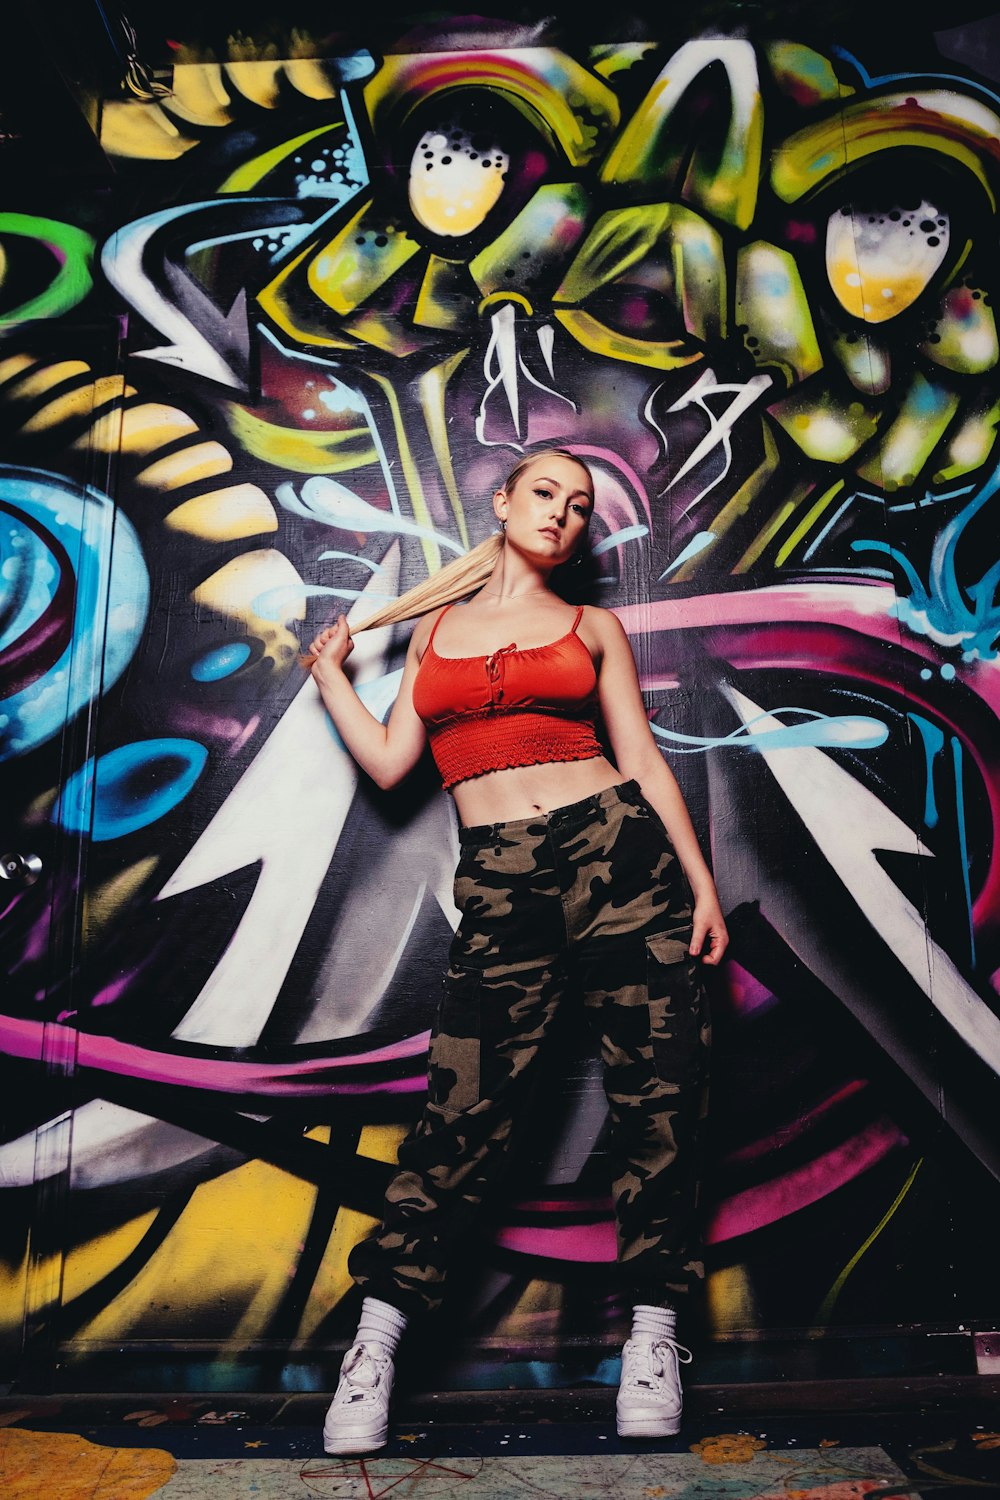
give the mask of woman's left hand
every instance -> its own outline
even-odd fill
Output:
[[[714,966],[721,962],[729,941],[727,928],[717,896],[714,891],[696,900],[693,915],[693,932],[689,952],[694,957],[701,956],[703,963]]]

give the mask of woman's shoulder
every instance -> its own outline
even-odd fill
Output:
[[[580,619],[580,624],[594,634],[603,638],[609,636],[622,636],[623,628],[615,613],[610,609],[600,606],[589,604],[581,605],[582,613]]]
[[[411,638],[411,645],[420,658],[424,653],[438,622],[451,606],[446,604],[429,612],[418,619],[414,627]]]

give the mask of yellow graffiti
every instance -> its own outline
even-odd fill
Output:
[[[165,1320],[172,1322],[179,1308],[199,1338],[225,1338],[232,1347],[263,1336],[287,1289],[302,1251],[315,1202],[315,1186],[257,1159],[198,1186],[168,1237],[155,1249],[125,1288],[112,1298],[78,1334],[80,1341],[157,1337]],[[108,1271],[118,1262],[107,1259]]]
[[[123,869],[100,885],[87,889],[85,893],[82,929],[85,944],[90,944],[130,903],[142,888],[159,865],[159,858],[150,856]]]
[[[422,412],[436,462],[449,498],[462,545],[468,548],[470,544],[463,503],[453,468],[445,405],[445,393],[450,379],[467,357],[463,350],[425,373],[418,381],[418,393]]]
[[[265,176],[297,150],[311,141],[332,131],[342,132],[344,122],[338,121],[304,132],[242,163],[220,183],[218,191],[225,193],[242,193],[252,191]]]
[[[842,493],[845,487],[845,480],[838,480],[826,490],[810,508],[799,524],[792,532],[779,549],[775,557],[775,566],[781,568],[798,546],[813,530],[816,524],[825,514],[834,500]]]
[[[90,375],[90,367],[84,362],[73,360],[65,360],[51,365],[47,365],[19,381],[15,391],[9,393],[19,400],[35,398],[74,377]]]
[[[310,1340],[329,1313],[355,1286],[347,1268],[348,1255],[355,1244],[369,1235],[377,1225],[377,1219],[350,1208],[342,1207],[337,1212],[321,1265],[310,1289],[309,1298],[301,1318],[294,1347],[299,1347]],[[395,1166],[399,1146],[407,1132],[407,1127],[400,1125],[364,1126],[358,1140],[357,1155]],[[308,1132],[311,1137],[329,1137],[329,1127],[324,1127],[319,1131]]]
[[[155,461],[136,475],[136,482],[151,488],[168,490],[203,481],[231,471],[233,464],[232,456],[220,443],[209,440],[192,445]]]
[[[66,392],[39,409],[23,424],[21,431],[26,434],[45,431],[63,422],[86,416],[97,409],[136,393],[134,387],[126,386],[122,375],[109,375],[95,380],[80,388]],[[120,425],[120,415],[108,415],[103,420]]]
[[[706,1299],[710,1326],[716,1332],[728,1332],[756,1327],[758,1316],[752,1281],[746,1267],[740,1263],[710,1272],[706,1279]]]
[[[732,572],[737,575],[748,571],[760,559],[770,542],[780,534],[788,520],[797,513],[812,492],[814,487],[811,481],[805,480],[794,484],[789,495],[783,499],[763,525],[754,540],[733,567]]]
[[[365,86],[365,103],[376,130],[387,128],[387,118],[398,112],[400,125],[414,107],[452,89],[474,87],[509,98],[533,123],[540,118],[573,166],[583,166],[592,159],[602,137],[619,123],[620,111],[616,95],[602,80],[565,54],[548,48],[537,47],[515,52],[492,51],[487,53],[451,52],[386,56],[381,68]]]
[[[995,316],[982,290],[963,285],[953,288],[946,293],[935,313],[930,332],[920,345],[920,351],[935,364],[961,374],[983,374],[995,367],[1000,353]]]
[[[62,1299],[65,1305],[70,1305],[78,1298],[86,1294],[106,1276],[115,1270],[136,1250],[156,1220],[157,1210],[153,1208],[78,1246],[73,1247],[66,1253],[62,1269]]]
[[[856,470],[861,477],[879,485],[885,492],[892,492],[914,483],[949,426],[959,406],[959,396],[949,389],[934,384],[918,372],[913,377],[897,416],[885,433],[879,446]]]
[[[298,638],[283,621],[304,619],[305,602],[300,575],[286,556],[275,550],[262,549],[242,554],[232,559],[192,591],[194,603],[243,624],[249,634],[262,642],[268,657],[287,667],[297,655]],[[253,604],[269,594],[275,602],[277,619],[270,619],[257,613]]]
[[[608,184],[625,181],[656,185],[659,192],[678,193],[684,201],[736,227],[746,230],[752,222],[756,208],[763,139],[764,121],[755,50],[749,42],[733,39],[701,39],[684,44],[671,58],[603,163],[600,176]],[[709,68],[720,64],[726,70],[730,111],[727,134],[720,153],[696,140],[693,147],[687,131],[673,131],[675,113],[691,87]]]
[[[19,353],[0,360],[0,385],[5,384],[21,375],[27,370],[32,368],[37,362],[33,356]]]
[[[467,135],[464,149],[459,148],[440,132],[431,130],[416,145],[411,163],[409,182],[409,204],[418,222],[432,233],[444,236],[464,236],[480,226],[504,192],[509,157],[497,146],[472,154]]]
[[[869,330],[831,328],[827,329],[832,351],[836,360],[855,389],[867,396],[877,396],[885,394],[889,387],[892,369],[888,350],[876,334]]]
[[[672,204],[658,203],[611,210],[600,216],[582,244],[555,295],[556,302],[579,303],[601,288],[637,267],[658,248],[671,230],[677,209]]]
[[[947,461],[933,476],[933,484],[946,483],[980,468],[985,463],[993,449],[1000,420],[1000,402],[992,400],[988,393],[973,404],[963,420],[949,436],[943,456]]]
[[[22,1337],[23,1331],[28,1275],[28,1253],[26,1249],[19,1262],[15,1265],[5,1257],[0,1257],[0,1331],[6,1341],[17,1341]]]
[[[583,229],[590,202],[589,194],[581,186],[571,183],[549,183],[539,189],[512,222],[469,262],[469,270],[482,295],[518,289],[515,283],[523,274],[525,257],[529,260],[536,274],[560,254],[560,247],[571,242]]]
[[[828,1323],[834,1307],[847,1280],[861,1260],[893,1218],[908,1194],[923,1164],[924,1158],[919,1158],[909,1173],[902,1187],[885,1213],[838,1275],[820,1307],[817,1320],[820,1327],[825,1327]]]
[[[659,370],[676,370],[700,361],[704,356],[701,350],[691,351],[685,339],[653,341],[633,337],[609,328],[583,309],[567,310],[555,309],[555,317],[578,342],[593,353]]]
[[[310,289],[337,314],[344,316],[356,309],[405,264],[421,248],[403,228],[386,222],[381,214],[368,203],[354,215],[328,244],[317,252],[309,265],[307,276]]]
[[[231,97],[225,86],[221,66],[215,60],[196,64],[177,64],[173,70],[169,108],[171,113],[189,123],[201,126],[218,127],[229,123],[231,116]]]
[[[196,137],[182,133],[158,104],[109,99],[104,102],[101,117],[100,139],[102,148],[110,155],[125,159],[176,160],[197,145]]]
[[[800,105],[831,102],[852,94],[856,91],[839,80],[829,59],[811,48],[800,43],[781,41],[765,45],[765,50],[773,78],[778,87]]]
[[[277,467],[297,473],[337,473],[375,463],[377,456],[368,424],[352,413],[350,424],[311,431],[277,425],[257,416],[238,403],[228,403],[226,407],[227,422],[233,435],[246,452]]]
[[[769,411],[807,457],[826,463],[841,464],[847,462],[876,432],[880,417],[879,413],[858,400],[845,404],[828,388],[814,381],[771,405]]]
[[[99,418],[93,425],[89,433],[78,438],[73,446],[93,446],[102,451],[144,455],[198,431],[197,424],[188,414],[170,406],[152,402],[143,403],[128,407],[115,417]]]
[[[823,361],[807,299],[795,261],[790,254],[767,242],[757,241],[742,248],[738,256],[736,286],[736,319],[751,330],[753,356],[758,367],[775,366],[782,371],[790,386],[821,370]]]
[[[910,147],[951,158],[970,170],[986,194],[992,210],[997,205],[990,179],[1000,165],[1000,116],[979,101],[947,90],[913,90],[854,102],[828,118],[796,133],[774,151],[771,176],[774,191],[786,202],[795,202],[874,154],[892,148]]]
[[[246,483],[212,491],[192,497],[167,514],[164,523],[167,527],[211,542],[232,541],[278,530],[278,520],[273,504],[258,486]]]

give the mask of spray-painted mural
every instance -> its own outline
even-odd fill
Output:
[[[467,44],[460,30],[376,54],[178,63],[166,98],[106,101],[101,141],[120,169],[116,190],[82,202],[15,202],[0,214],[3,338],[0,343],[3,846],[41,857],[37,883],[1,885],[4,960],[1,1280],[9,1362],[114,1383],[123,1348],[148,1382],[302,1381],[352,1321],[345,1253],[372,1222],[398,1141],[420,1104],[427,1036],[452,919],[453,812],[429,774],[388,796],[359,778],[295,660],[300,641],[335,610],[364,613],[486,535],[492,490],[521,449],[555,441],[576,448],[597,472],[593,596],[619,611],[635,645],[655,729],[709,843],[735,943],[715,1000],[719,1036],[707,1178],[708,1328],[718,1336],[903,1324],[948,1327],[997,1317],[995,1274],[972,1225],[997,1212],[1000,1092],[998,791],[1000,386],[994,309],[1000,100],[930,54],[926,73],[898,76],[842,49],[732,36],[567,49],[511,37]],[[598,1074],[567,1037],[568,1075],[470,1259],[460,1380],[488,1379],[489,1347],[526,1351],[511,1383],[595,1376],[622,1323],[600,1272],[613,1253]],[[357,677],[374,712],[389,710],[406,640],[361,636]]]

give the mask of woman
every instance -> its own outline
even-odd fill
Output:
[[[351,1252],[350,1272],[366,1293],[355,1343],[347,1353],[323,1434],[327,1453],[369,1452],[385,1443],[395,1350],[409,1315],[440,1303],[447,1265],[500,1172],[531,1069],[571,981],[600,1040],[612,1125],[619,1268],[634,1295],[634,1322],[624,1353],[616,1414],[621,1435],[652,1437],[679,1431],[681,1398],[678,1363],[691,1357],[677,1342],[674,1304],[702,1274],[695,1227],[696,1171],[693,1147],[703,1089],[707,1030],[696,960],[718,965],[728,940],[718,898],[676,781],[652,738],[627,637],[613,613],[592,607],[575,610],[550,589],[552,575],[585,550],[595,491],[588,466],[564,449],[546,449],[520,461],[492,501],[501,532],[373,618],[364,628],[425,613],[414,630],[396,703],[385,726],[367,712],[342,669],[353,645],[343,616],[313,640],[307,660],[338,731],[354,758],[381,788],[394,786],[417,764],[428,741],[462,823],[455,895],[461,917],[430,1052],[427,1107],[401,1150],[379,1230]],[[615,762],[605,757],[595,729],[599,714]]]

